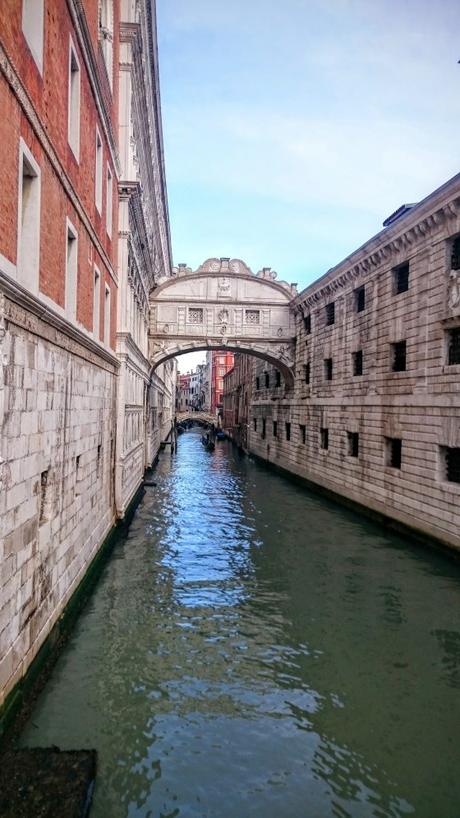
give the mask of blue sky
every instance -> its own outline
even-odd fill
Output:
[[[304,287],[381,229],[382,220],[403,203],[420,200],[460,170],[460,39],[460,2],[450,0],[321,0],[157,0],[164,141],[174,263],[183,261],[195,268],[208,256],[242,257],[255,272],[265,265],[278,271],[279,277]]]

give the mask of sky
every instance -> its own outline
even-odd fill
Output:
[[[255,271],[270,265],[282,280],[298,283],[300,290],[336,264],[382,228],[382,221],[403,203],[419,201],[460,170],[460,2],[454,0],[300,0],[157,0],[161,90],[166,171],[174,263],[185,262],[194,268],[213,255],[241,258]]]

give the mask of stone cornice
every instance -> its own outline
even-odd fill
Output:
[[[117,372],[119,365],[116,355],[100,344],[78,327],[70,322],[38,297],[32,294],[16,282],[11,280],[0,271],[0,290],[4,297],[4,319],[20,327],[93,364],[113,372]]]
[[[45,130],[31,101],[27,91],[2,45],[0,43],[0,71],[4,76],[30,125],[41,145],[43,150],[55,173],[103,261],[113,280],[118,286],[118,279],[113,269],[112,264],[71,182]]]
[[[303,290],[292,303],[294,312],[302,314],[305,310],[314,307],[317,303],[333,296],[343,287],[357,279],[370,275],[383,264],[393,266],[422,252],[424,248],[417,249],[417,242],[436,233],[441,224],[460,218],[460,175],[457,175],[411,210],[393,225],[382,231],[316,281]]]

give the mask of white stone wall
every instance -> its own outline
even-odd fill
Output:
[[[85,573],[115,519],[112,475],[114,452],[116,367],[98,359],[83,347],[61,336],[59,345],[50,340],[49,328],[44,337],[39,334],[40,322],[35,320],[33,333],[26,328],[30,322],[25,312],[21,312],[22,326],[7,321],[3,347],[3,412],[1,425],[2,486],[0,496],[0,511],[2,530],[0,549],[0,703],[24,673]]]

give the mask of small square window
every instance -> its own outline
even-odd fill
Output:
[[[290,422],[286,422],[285,424],[285,428],[286,440],[289,441],[290,441],[291,435],[291,424]]]
[[[326,380],[332,380],[333,374],[333,363],[332,358],[326,358],[328,359],[324,359],[324,376]]]
[[[363,372],[363,354],[362,349],[352,353],[353,369],[353,376],[362,376]]]
[[[272,434],[275,439],[277,436],[277,421],[273,421],[272,428]]]
[[[256,325],[260,324],[260,310],[245,310],[245,320],[246,324]]]
[[[305,334],[307,335],[311,334],[311,314],[309,313],[303,316]]]
[[[299,431],[301,443],[304,444],[306,443],[306,426],[303,424],[299,424]]]
[[[348,444],[348,456],[357,458],[359,454],[359,434],[354,432],[347,432]]]
[[[452,244],[451,255],[451,270],[460,270],[460,236],[457,236],[454,240]]]
[[[394,290],[394,294],[399,294],[408,291],[409,287],[409,263],[407,262],[393,269]]]
[[[329,438],[328,429],[326,428],[321,428],[320,431],[320,443],[321,449],[326,450],[329,448]]]
[[[363,284],[362,286],[356,288],[354,292],[355,296],[355,302],[356,312],[360,312],[364,311],[365,307],[365,288]]]
[[[448,365],[453,365],[460,364],[460,327],[457,327],[448,331]]]
[[[188,315],[188,320],[190,324],[203,324],[203,308],[189,308]]]
[[[326,325],[333,325],[335,322],[335,302],[330,302],[332,303],[327,304],[325,308],[326,318]]]
[[[460,484],[460,447],[441,447],[441,451],[443,462],[444,479],[450,482],[454,482]]]
[[[406,340],[391,344],[391,365],[392,371],[397,372],[406,371]]]
[[[386,438],[386,463],[393,468],[397,469],[401,469],[402,453],[402,440],[398,438]]]

